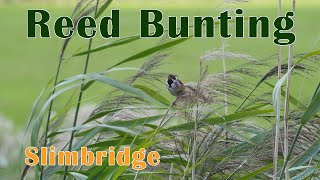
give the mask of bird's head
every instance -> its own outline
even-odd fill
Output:
[[[167,83],[171,88],[171,84],[172,84],[175,79],[176,81],[176,76],[172,74],[169,74],[168,76]]]
[[[168,77],[169,78],[167,79],[176,80],[176,76],[172,74],[169,74]]]

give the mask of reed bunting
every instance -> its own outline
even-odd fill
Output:
[[[178,98],[175,100],[175,104],[180,102],[185,104],[186,103],[198,102],[205,103],[209,103],[213,102],[213,98],[209,96],[211,95],[205,92],[208,92],[200,85],[194,85],[190,83],[186,84],[184,84],[178,79],[177,79],[175,75],[171,74],[168,75],[167,84],[167,88],[171,95],[172,95]]]

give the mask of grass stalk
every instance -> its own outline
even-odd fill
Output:
[[[83,94],[83,86],[85,85],[81,85],[80,92],[78,98],[75,114],[74,120],[73,123],[73,127],[75,127],[77,123],[78,117],[79,112],[82,98]],[[88,52],[86,58],[85,65],[83,70],[83,74],[86,74],[87,72],[90,56],[90,52],[92,44],[93,39],[91,38],[89,41],[88,48]],[[74,137],[75,131],[72,131],[71,133],[69,145],[68,151],[70,151],[72,150],[72,146]],[[64,172],[64,174],[63,179],[65,180],[67,177],[68,166],[66,166]],[[97,0],[96,3],[95,12],[95,16],[96,16],[99,3],[99,0]]]
[[[287,157],[288,157],[288,124],[289,105],[289,96],[290,90],[289,92],[290,84],[290,75],[288,75],[287,83],[286,88],[285,102],[284,117],[284,136],[283,140],[284,152],[285,161],[288,161]],[[286,166],[285,173],[285,179],[288,180],[289,180],[289,174],[288,169]],[[290,60],[288,60],[288,65],[290,64]]]
[[[275,135],[274,147],[273,162],[274,167],[273,170],[273,180],[275,180],[277,179],[277,175],[278,167],[277,169],[278,163],[278,155],[279,143],[280,125],[280,118],[281,100],[281,87],[278,92],[279,94],[277,104],[276,118]],[[282,55],[281,50],[281,46],[278,46],[278,80],[282,79],[281,78],[281,61]],[[278,16],[281,16],[282,3],[281,0],[278,0]]]
[[[152,142],[155,137],[157,134],[160,128],[166,124],[171,118],[170,118],[165,122],[166,117],[167,117],[170,110],[173,105],[174,105],[175,101],[174,101],[166,111],[166,112],[162,118],[159,124],[151,136],[151,138],[149,142]],[[136,180],[138,177],[140,173],[140,172],[141,171],[137,170],[135,175],[134,180]]]
[[[223,54],[222,58],[223,64],[223,75],[224,87],[224,91],[225,107],[225,115],[229,114],[228,113],[228,103],[227,86],[227,82],[226,75],[227,77],[226,71],[227,73],[226,67],[225,50],[225,41],[223,37],[222,40],[222,50]],[[229,137],[227,130],[225,133],[225,141],[226,139],[225,145],[227,149],[228,147],[228,135]]]
[[[293,149],[301,132],[303,125],[300,125],[298,130],[296,134],[291,147],[289,153],[288,151],[288,155],[285,159],[284,164],[281,171],[280,176],[280,180],[282,179],[284,173],[288,163],[288,161],[290,158],[293,151]]]
[[[289,44],[288,61],[288,74],[286,88],[285,100],[284,119],[284,152],[285,162],[288,162],[288,152],[289,148],[288,131],[288,124],[289,106],[290,89],[291,75],[291,71],[289,71],[289,67],[290,69],[292,65],[293,48],[293,44],[291,44],[290,46]],[[291,179],[289,177],[289,169],[286,165],[285,168],[285,179],[287,180]],[[295,0],[292,0],[292,11],[295,12]],[[294,28],[293,27],[291,30],[292,34],[294,30]]]
[[[289,104],[290,90],[291,74],[291,70],[288,75],[286,89],[285,103],[284,116],[284,136],[283,140],[284,148],[284,152],[285,162],[288,163],[288,152],[289,148],[288,131],[288,124],[289,118],[288,120],[289,112]],[[290,46],[289,44],[288,61],[288,72],[292,65],[292,58],[293,44],[291,44]],[[289,169],[286,165],[285,168],[285,179],[288,180],[290,179],[289,174]],[[292,0],[292,11],[295,12],[295,0]],[[292,27],[291,32],[295,31],[294,30]]]
[[[185,166],[184,174],[182,179],[185,179],[186,173],[188,169],[190,163],[191,157],[189,156],[186,167]],[[191,150],[190,151],[190,146],[189,146],[192,142],[192,139],[190,138],[188,143],[188,150],[186,154],[190,154]]]
[[[167,180],[172,180],[172,175],[171,175],[173,171],[173,163],[171,163],[170,166],[170,173],[169,171],[170,176],[169,174],[169,179]]]
[[[44,142],[43,147],[46,147],[47,145],[48,136],[49,126],[49,122],[51,118],[52,109],[53,105],[53,100],[52,100],[49,105],[48,114],[47,118],[45,131]],[[54,87],[57,85],[59,77],[62,61],[62,59],[63,55],[61,55],[59,59],[58,65],[54,81]],[[42,166],[41,165],[40,174],[40,179],[43,179],[43,171],[44,167]],[[51,92],[51,96],[55,94],[55,89],[53,89],[52,94]]]
[[[197,179],[195,178],[196,174],[196,158],[197,152],[196,148],[197,144],[197,135],[198,121],[200,116],[199,115],[199,104],[197,101],[196,108],[196,114],[194,131],[193,136],[192,156],[192,180]],[[199,64],[200,71],[199,74],[199,80],[197,84],[197,89],[200,89],[200,85],[202,77],[202,62],[200,59]],[[198,95],[198,91],[196,91],[196,96]]]
[[[195,123],[194,121],[195,124],[193,136],[193,140],[192,153],[192,178],[190,179],[195,180],[196,172],[196,153],[197,155],[196,149],[197,141],[196,143],[197,133],[198,123],[197,125],[198,117],[198,104],[197,106],[196,115],[197,117],[195,119]]]
[[[70,42],[71,38],[69,38],[64,41],[61,52],[59,58],[59,60],[56,73],[55,76],[53,88],[54,87],[57,85],[61,68],[62,62],[62,61],[64,58],[64,54],[68,44]],[[53,105],[54,100],[52,100],[49,105],[48,112],[48,114],[46,124],[44,139],[44,142],[43,147],[46,147],[48,142],[48,136],[49,126],[49,122],[51,118],[51,116]],[[40,173],[40,179],[43,179],[43,166],[41,166]],[[51,95],[52,97],[55,93],[55,90],[57,89],[53,89]],[[73,28],[75,28],[74,26]]]
[[[301,124],[298,129],[295,136],[292,144],[289,151],[288,155],[286,159],[288,160],[286,161],[285,161],[280,174],[280,180],[282,179],[285,169],[286,165],[287,167],[288,161],[290,158],[296,143],[299,136],[301,132],[302,128],[304,125],[305,124]],[[314,92],[312,99],[315,95],[317,91],[318,93],[318,91],[320,87],[320,83],[319,83],[316,89],[315,94]]]

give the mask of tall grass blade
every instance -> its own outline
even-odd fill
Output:
[[[129,134],[136,135],[136,132],[133,131],[125,127],[118,126],[114,126],[105,124],[98,124],[94,125],[84,124],[86,125],[82,125],[70,128],[58,130],[56,133],[61,133],[59,134],[72,131],[74,132],[78,130],[93,128],[96,128],[101,127],[105,129],[117,131],[124,132]]]
[[[230,122],[243,119],[243,118],[254,117],[258,115],[260,115],[273,112],[273,110],[271,109],[265,109],[267,110],[262,110],[244,111],[240,112],[223,116],[221,117],[208,118],[204,120],[203,119],[203,123],[208,123],[206,124],[213,125],[222,124],[228,122]],[[194,128],[194,123],[192,122],[188,122],[190,123],[185,123],[173,126],[170,127],[162,130],[162,132],[169,131],[183,131],[190,130]]]
[[[69,172],[67,173],[71,175],[77,180],[86,180],[88,177],[85,175],[78,172]]]
[[[300,134],[302,128],[305,124],[302,123],[307,123],[320,109],[318,106],[319,106],[319,101],[316,103],[314,103],[313,99],[318,99],[319,97],[319,90],[320,84],[319,82],[318,86],[315,91],[312,99],[308,107],[303,116],[306,119],[302,118],[301,120],[301,124],[295,136],[291,147],[288,155],[286,159],[287,159],[284,163],[284,164],[281,171],[280,178],[281,179],[283,175],[284,170],[287,165],[293,150],[297,141],[298,137]],[[308,115],[305,115],[306,114]]]
[[[140,85],[134,85],[132,86],[143,91],[147,94],[151,96],[153,98],[167,106],[171,106],[169,105],[171,104],[169,100],[162,96],[157,92],[146,86]]]
[[[317,113],[320,111],[320,82],[319,84],[310,103],[308,107],[304,113],[304,114],[301,120],[301,124],[304,125],[312,119],[316,114]]]
[[[160,51],[163,50],[170,48],[177,45],[190,39],[191,37],[187,38],[185,38],[174,40],[171,41],[154,47],[147,49],[132,56],[131,56],[124,60],[114,65],[109,68],[110,69],[125,63],[142,58],[150,55]]]
[[[117,111],[121,110],[119,107],[118,109],[114,109],[101,111],[89,117],[90,118],[83,123],[84,124],[85,124],[100,118],[105,116],[111,113],[117,112]]]
[[[243,135],[235,130],[235,129],[225,124],[221,124],[217,125],[219,126],[225,130],[226,131],[227,131],[237,137],[246,142],[253,144],[253,142],[248,138]]]
[[[239,180],[246,180],[255,178],[256,176],[262,173],[271,169],[272,169],[273,165],[273,163],[272,163],[270,164],[269,164],[254,171],[243,176],[239,178],[236,179]]]
[[[318,138],[318,140],[313,143],[303,154],[298,157],[298,159],[290,166],[295,167],[302,166],[315,156],[320,152],[320,138]]]
[[[100,8],[96,14],[95,17],[96,19],[102,15],[103,13],[109,6],[112,2],[114,0],[107,0]]]
[[[277,105],[276,116],[275,135],[274,139],[275,139],[274,143],[273,162],[273,180],[276,180],[278,171],[278,156],[279,142],[280,136],[279,138],[280,130],[280,114],[281,100],[281,96],[278,96]],[[281,78],[281,61],[282,56],[281,47],[282,46],[278,45],[278,80],[282,79]],[[280,0],[278,0],[278,17],[280,17],[282,13],[281,14],[282,8],[282,1]],[[282,93],[280,92],[279,92],[280,94]]]
[[[317,169],[315,168],[309,168],[305,170],[299,174],[291,178],[291,180],[300,180],[308,178],[309,176],[313,174],[313,172]]]
[[[40,105],[40,101],[43,96],[45,91],[49,86],[53,80],[52,78],[43,89],[40,94],[36,99],[33,105],[31,112],[29,116],[28,121],[24,135],[25,137],[27,133],[32,122],[32,120],[33,120],[37,110]]]
[[[130,43],[140,39],[140,35],[134,35],[136,36],[132,36],[119,39],[105,44],[103,44],[97,47],[93,48],[90,50],[83,51],[72,55],[73,57],[78,56],[80,56],[88,54],[89,52],[92,53],[98,52],[109,48],[118,46]]]

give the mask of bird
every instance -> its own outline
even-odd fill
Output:
[[[185,88],[184,84],[178,79],[177,79],[175,75],[171,74],[168,75],[167,84],[167,88],[171,95],[178,97],[182,94]]]
[[[167,80],[167,88],[171,95],[177,97],[174,104],[182,104],[198,102],[205,103],[209,103],[213,102],[213,98],[211,96],[210,98],[210,93],[207,93],[206,87],[202,87],[201,82],[200,84],[198,83],[195,85],[191,83],[189,83],[185,84],[178,79],[177,79],[176,75],[170,74],[169,73]]]

